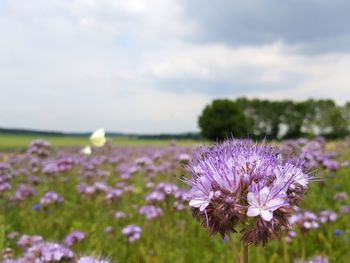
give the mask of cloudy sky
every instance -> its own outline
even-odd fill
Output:
[[[1,92],[0,115],[0,127],[14,127],[71,131],[89,131],[101,126],[111,131],[151,133],[197,131],[197,118],[204,106],[214,98],[235,98],[241,96],[280,99],[332,98],[340,103],[350,100],[350,0],[296,0],[292,1],[268,0],[241,1],[227,0],[207,1],[197,0],[0,0],[0,86]]]

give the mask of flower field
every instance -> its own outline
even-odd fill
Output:
[[[241,250],[241,233],[229,234],[210,236],[207,230],[205,217],[198,220],[192,214],[190,205],[191,191],[189,164],[193,158],[193,151],[198,146],[189,144],[183,145],[172,141],[162,145],[117,146],[107,142],[102,148],[93,147],[90,155],[82,154],[80,146],[61,147],[42,140],[35,140],[23,151],[17,150],[0,153],[0,195],[1,209],[0,220],[1,228],[0,237],[3,262],[86,262],[235,262],[235,254]],[[289,227],[285,226],[280,229],[281,234],[263,246],[249,245],[249,262],[344,262],[349,262],[350,254],[350,140],[327,142],[321,137],[311,140],[301,139],[284,141],[275,146],[279,159],[296,156],[302,160],[303,168],[309,173],[309,183],[299,207],[290,207],[292,214],[287,220]],[[271,219],[275,210],[285,206],[281,203],[267,214],[264,219]],[[250,214],[260,216],[252,207]]]

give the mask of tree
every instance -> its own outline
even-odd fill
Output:
[[[258,138],[263,139],[261,138],[275,139],[279,136],[280,130],[280,125],[282,124],[283,116],[286,106],[284,102],[276,101],[263,100],[257,99],[249,100],[245,98],[238,98],[237,101],[238,105],[242,108],[246,116],[252,120],[252,137]]]
[[[201,130],[202,135],[206,138],[213,140],[220,140],[224,139],[229,136],[233,135],[235,137],[246,137],[250,131],[251,122],[244,114],[243,110],[239,107],[237,103],[230,100],[225,99],[223,100],[214,100],[211,104],[206,106],[199,118],[198,123]]]
[[[315,104],[315,111],[316,113],[315,118],[315,122],[317,129],[318,134],[326,137],[335,138],[344,137],[347,132],[347,124],[346,119],[342,116],[341,109],[337,106],[333,100],[327,99],[329,100],[317,100]]]
[[[346,122],[346,132],[349,133],[350,131],[350,102],[347,102],[344,106],[340,108],[341,113],[343,118]]]

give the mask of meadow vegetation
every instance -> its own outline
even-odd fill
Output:
[[[7,258],[17,258],[23,256],[31,245],[27,236],[27,244],[23,245],[23,235],[39,236],[46,242],[54,242],[68,247],[75,254],[71,258],[67,258],[65,262],[74,262],[82,255],[106,258],[113,262],[234,262],[230,244],[227,238],[222,239],[219,235],[209,236],[207,231],[193,218],[188,203],[187,194],[188,186],[181,180],[189,175],[185,165],[191,158],[191,152],[195,146],[190,140],[185,142],[116,140],[100,148],[93,148],[92,155],[86,156],[79,152],[86,142],[85,138],[45,138],[51,145],[39,140],[27,147],[32,137],[20,137],[2,136],[0,140],[0,189],[1,216],[0,246]],[[291,230],[285,230],[279,239],[271,241],[266,247],[250,247],[250,262],[292,262],[297,259],[305,259],[320,255],[328,258],[330,262],[349,262],[350,254],[350,167],[350,143],[344,140],[331,144],[331,153],[324,139],[285,141],[278,145],[286,153],[306,150],[311,151],[310,166],[317,179],[311,182],[300,210],[295,212],[297,216]],[[125,228],[131,225],[140,227],[141,233],[127,234]],[[74,230],[83,232],[82,238],[67,238]],[[306,217],[305,212],[313,214],[312,218]],[[238,234],[235,241],[239,243]]]

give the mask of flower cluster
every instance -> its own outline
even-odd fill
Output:
[[[50,154],[49,153],[51,147],[50,143],[44,140],[39,139],[31,142],[27,150],[27,153],[31,155],[34,155],[40,157],[46,157]]]
[[[329,222],[333,222],[337,220],[338,216],[336,212],[328,210],[325,210],[318,213],[317,213],[310,211],[296,211],[289,219],[290,226],[293,226],[300,230],[303,233],[318,229],[324,224],[328,223]],[[297,238],[297,232],[293,230],[289,230],[285,238],[287,242],[291,242],[296,236]]]
[[[295,263],[327,263],[329,262],[327,258],[325,257],[319,256],[315,256],[315,257],[311,259],[304,261],[306,260],[297,260],[293,262]]]
[[[139,239],[141,236],[142,229],[138,226],[134,225],[127,225],[126,227],[122,229],[122,234],[128,237],[128,241],[131,243],[132,243]]]
[[[235,140],[231,140],[215,145],[208,149],[201,148],[196,151],[193,159],[188,165],[193,177],[187,182],[190,186],[190,200],[189,204],[192,208],[194,216],[207,228],[210,234],[220,233],[222,237],[231,232],[235,232],[238,226],[241,225],[243,244],[264,245],[284,228],[289,226],[288,219],[293,211],[293,207],[297,206],[302,199],[309,182],[309,175],[303,170],[302,163],[298,160],[281,158],[276,149],[263,144],[256,144],[251,141]]]
[[[145,216],[147,220],[151,220],[162,216],[163,214],[162,210],[161,208],[150,205],[147,205],[140,208],[139,211],[140,214]]]
[[[43,206],[49,206],[51,204],[59,204],[63,202],[63,197],[62,197],[57,193],[52,191],[50,192],[46,192],[40,200],[40,204]]]
[[[63,243],[68,247],[70,247],[74,245],[74,244],[79,242],[85,239],[85,233],[81,231],[75,231],[77,230],[73,231],[65,237],[64,241]]]
[[[80,257],[71,250],[66,246],[73,244],[67,239],[74,239],[75,237],[82,238],[82,234],[85,235],[83,232],[74,231],[65,239],[65,243],[70,243],[68,244],[62,244],[53,242],[49,242],[45,241],[41,236],[36,236],[22,235],[17,242],[17,244],[23,252],[23,256],[17,259],[13,259],[13,252],[11,248],[6,248],[3,255],[3,261],[1,262],[8,263],[60,263],[58,262],[71,263],[75,262],[84,263],[110,263],[110,261],[105,259],[100,259],[89,256],[84,256]]]
[[[336,171],[339,167],[339,163],[335,160],[336,154],[333,152],[326,152],[326,140],[322,137],[318,137],[310,141],[305,139],[290,140],[286,140],[281,146],[280,150],[282,155],[286,157],[293,155],[298,155],[303,161],[305,166],[310,169],[313,169],[321,167],[325,168],[331,171]]]

